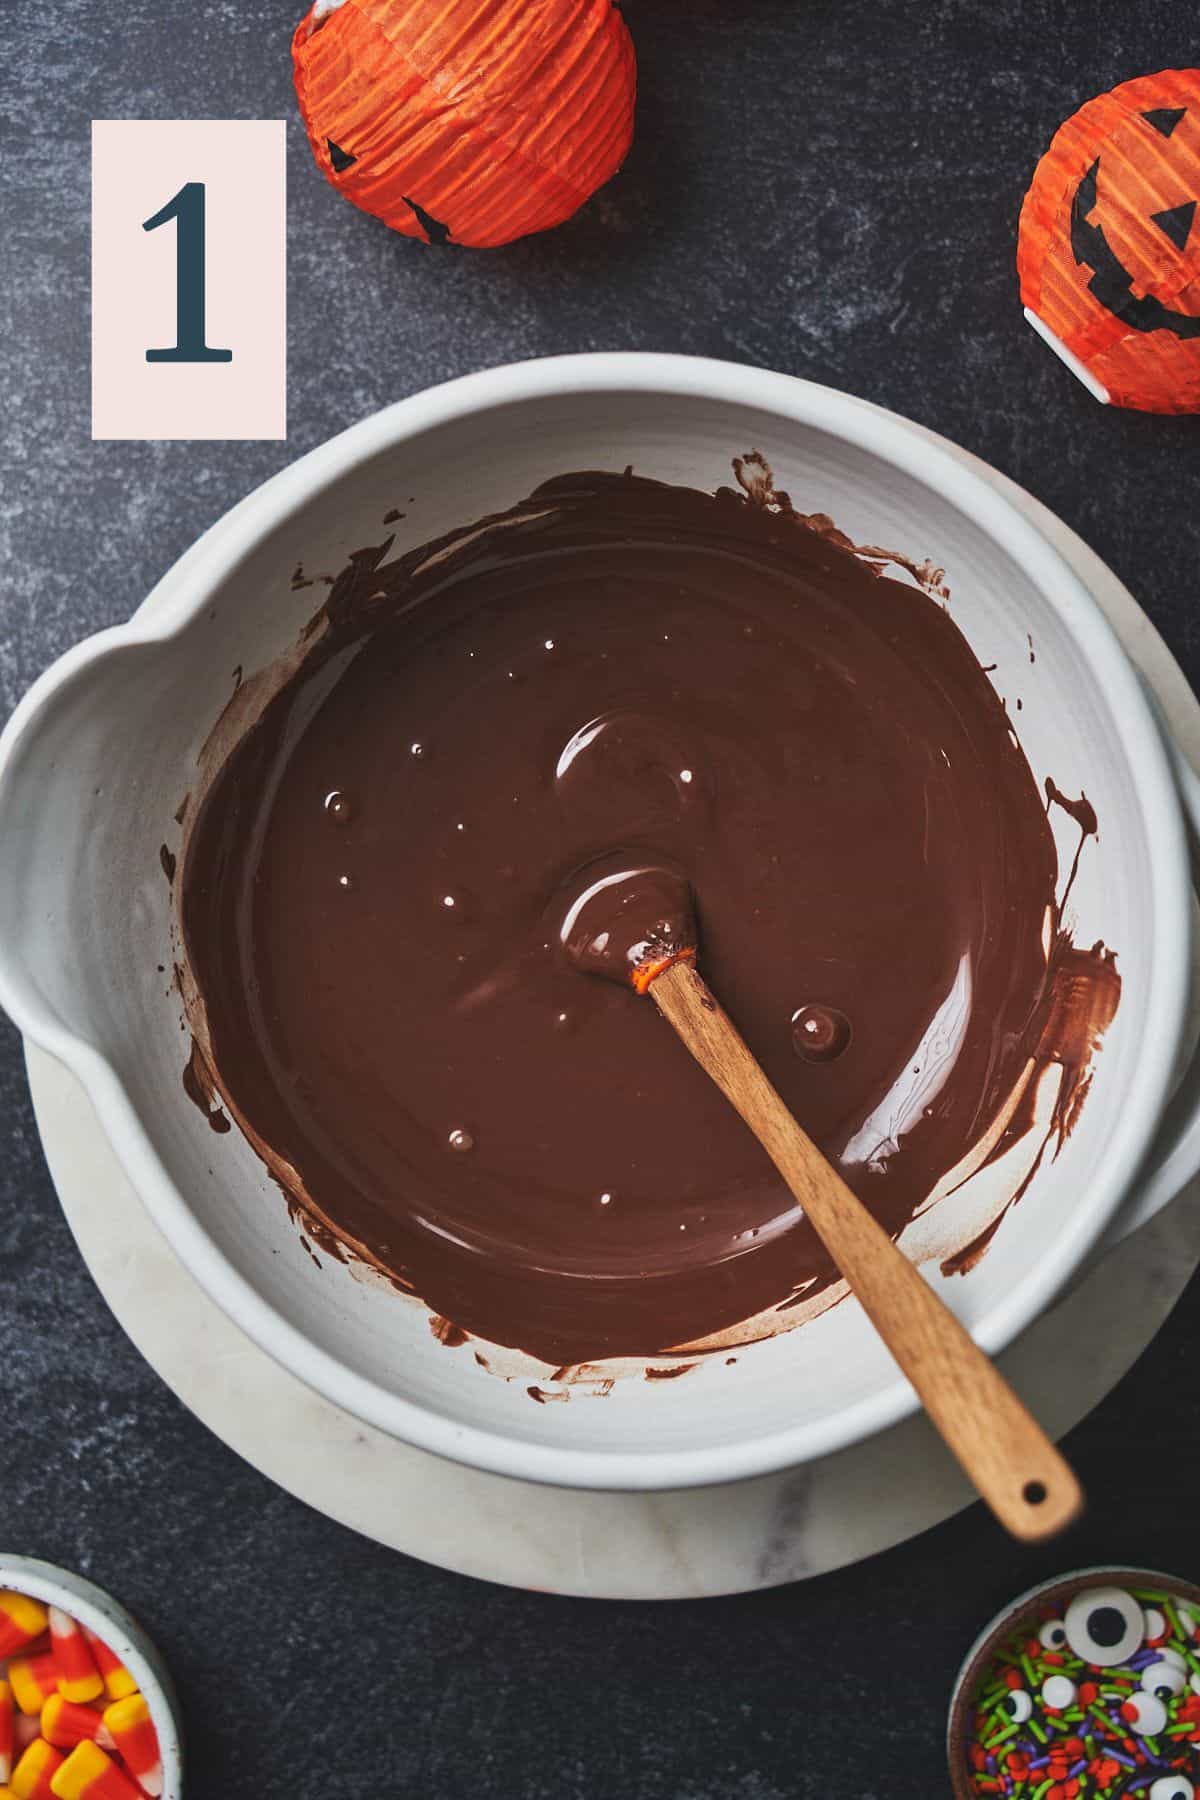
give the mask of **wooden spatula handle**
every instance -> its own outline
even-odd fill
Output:
[[[1003,1525],[1018,1538],[1034,1542],[1059,1532],[1081,1512],[1084,1497],[1072,1470],[984,1353],[799,1126],[694,966],[680,961],[653,980],[649,993],[691,1053],[725,1094],[768,1153],[958,1461]]]

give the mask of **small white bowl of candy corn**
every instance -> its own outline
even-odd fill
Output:
[[[182,1800],[182,1757],[177,1703],[168,1672],[152,1642],[134,1619],[98,1586],[69,1571],[35,1559],[0,1555],[0,1800]]]

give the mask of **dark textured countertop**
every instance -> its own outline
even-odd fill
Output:
[[[474,367],[553,351],[628,347],[688,351],[766,364],[867,395],[951,436],[1025,484],[1082,533],[1138,594],[1194,682],[1200,674],[1200,612],[1196,605],[1200,422],[1105,413],[1022,324],[1012,269],[1016,217],[1035,157],[1077,102],[1123,78],[1196,58],[1189,8],[1173,0],[1009,0],[994,8],[942,0],[753,0],[627,0],[642,82],[636,146],[625,170],[592,206],[559,232],[494,253],[437,252],[398,238],[338,200],[315,171],[294,113],[287,42],[297,13],[283,0],[61,0],[52,8],[8,3],[0,84],[0,712],[77,637],[127,615],[161,572],[227,506],[288,459],[392,398]],[[424,1795],[433,1800],[901,1800],[945,1793],[942,1733],[948,1685],[963,1649],[990,1611],[1034,1577],[1076,1561],[1147,1560],[1195,1576],[1200,1398],[1194,1349],[1200,1294],[1195,1283],[1150,1352],[1069,1443],[1093,1502],[1070,1543],[1036,1555],[1012,1548],[979,1510],[856,1570],[752,1598],[661,1606],[575,1602],[495,1589],[430,1569],[349,1534],[265,1483],[189,1416],[132,1349],[94,1291],[61,1218],[39,1149],[16,1034],[0,1023],[0,1363],[6,1388],[0,1451],[0,1545],[72,1563],[115,1589],[144,1616],[171,1661],[185,1698],[196,1800]],[[290,118],[290,439],[285,443],[97,443],[88,438],[88,120],[141,116]]]

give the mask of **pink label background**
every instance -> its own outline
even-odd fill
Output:
[[[285,120],[96,120],[92,127],[92,436],[99,439],[276,439],[286,437],[286,217]],[[161,209],[188,180],[206,185],[206,342],[234,352],[226,364],[150,364],[145,350],[173,345],[176,337],[176,220],[147,233],[141,223]]]

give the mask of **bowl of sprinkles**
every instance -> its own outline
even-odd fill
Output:
[[[1104,1567],[1073,1572],[1025,1593],[992,1622],[970,1651],[956,1684],[950,1712],[948,1746],[953,1791],[958,1800],[1004,1796],[1006,1800],[1194,1800],[1200,1792],[1200,1588],[1154,1571]]]

